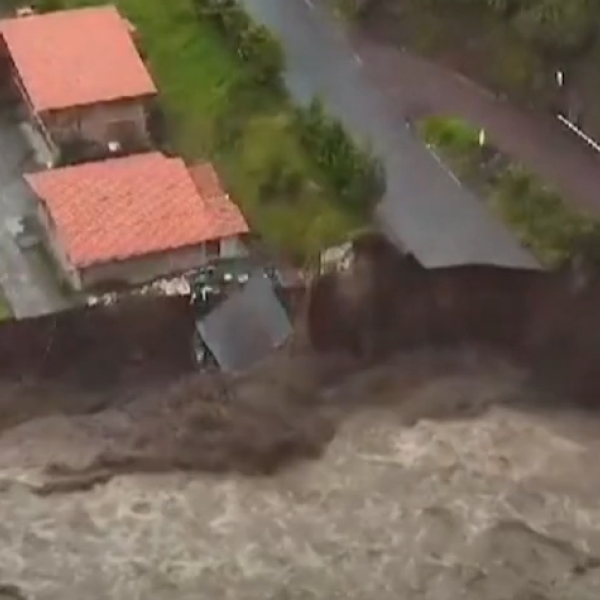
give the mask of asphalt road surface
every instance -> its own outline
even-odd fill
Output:
[[[327,13],[310,0],[243,0],[251,13],[280,37],[287,55],[286,81],[291,94],[298,102],[309,102],[316,94],[322,98],[331,114],[335,115],[356,135],[369,141],[375,153],[383,159],[387,173],[387,192],[377,211],[378,220],[392,237],[413,252],[426,267],[434,267],[476,263],[537,268],[537,262],[518,242],[510,230],[493,216],[478,198],[462,187],[411,132],[400,115],[391,111],[365,73],[362,61]]]

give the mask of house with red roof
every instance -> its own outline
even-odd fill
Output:
[[[125,140],[129,143],[143,144],[149,142],[148,119],[148,107],[157,94],[157,89],[136,47],[131,25],[113,5],[37,14],[29,14],[0,20],[0,74],[4,84],[9,81],[26,108],[29,116],[54,151],[63,144],[75,140],[82,140],[104,145]]]
[[[48,248],[65,278],[76,291],[108,290],[137,285],[198,268],[217,258],[232,258],[245,256],[245,238],[249,231],[248,225],[241,211],[229,197],[212,165],[204,164],[188,167],[181,158],[168,157],[157,151],[31,173],[24,177],[38,200],[38,213],[43,227]]]

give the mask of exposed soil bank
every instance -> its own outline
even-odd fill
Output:
[[[355,260],[352,268],[346,272],[330,274],[315,282],[308,311],[309,329],[313,344],[322,351],[352,351],[373,360],[395,351],[426,347],[434,348],[475,344],[490,347],[535,374],[546,389],[562,394],[567,391],[570,402],[598,407],[600,380],[596,366],[600,353],[600,279],[583,266],[562,272],[541,272],[479,265],[425,270],[411,256],[402,256],[382,238],[372,235],[355,243]]]

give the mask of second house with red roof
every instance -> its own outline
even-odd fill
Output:
[[[195,269],[212,260],[240,256],[245,253],[243,241],[248,231],[247,223],[238,208],[229,198],[211,164],[202,164],[188,169],[181,158],[170,158],[157,152],[141,154],[38,172],[24,176],[38,198],[40,219],[45,226],[51,251],[72,287],[79,291],[93,291],[125,288]]]

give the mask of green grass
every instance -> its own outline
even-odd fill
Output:
[[[463,183],[473,188],[481,197],[486,199],[492,211],[511,227],[521,241],[545,265],[552,268],[561,266],[576,254],[584,253],[596,263],[600,252],[600,222],[566,203],[558,192],[522,166],[503,155],[490,145],[479,146],[479,129],[457,118],[436,116],[421,120],[418,128],[422,137],[438,154]]]
[[[121,11],[136,24],[152,72],[161,93],[161,101],[170,123],[174,149],[188,160],[204,159],[213,161],[224,178],[232,197],[238,202],[249,219],[253,229],[263,236],[266,242],[278,247],[299,258],[311,257],[323,247],[340,241],[352,230],[361,225],[359,217],[344,209],[326,186],[325,180],[300,146],[292,124],[292,107],[282,93],[249,82],[249,72],[210,24],[197,22],[189,0],[115,0]],[[296,175],[300,185],[276,198],[264,198],[263,184],[281,163]],[[98,3],[87,0],[62,0],[66,8]]]

